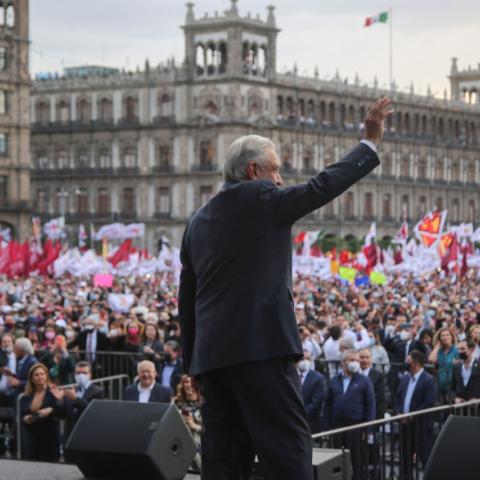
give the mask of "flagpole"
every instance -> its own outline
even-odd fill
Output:
[[[389,78],[390,88],[392,87],[393,81],[393,25],[392,8],[390,8],[389,11]]]

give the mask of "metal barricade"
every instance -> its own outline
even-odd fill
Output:
[[[427,460],[434,442],[448,416],[452,414],[466,416],[480,416],[480,399],[459,404],[436,407],[416,412],[394,416],[387,418],[323,432],[312,435],[313,441],[325,448],[344,448],[350,450],[353,470],[353,480],[418,480],[422,479]]]
[[[105,398],[112,400],[120,400],[122,397],[123,390],[130,382],[130,376],[125,374],[111,376],[94,379],[90,382],[93,384],[102,386],[105,393]],[[17,445],[17,459],[22,459],[22,420],[20,412],[20,403],[25,394],[21,393],[16,400],[16,416],[15,421],[16,425]],[[61,385],[60,389],[73,388],[77,384]],[[61,424],[61,430],[63,430],[64,419],[60,419]]]

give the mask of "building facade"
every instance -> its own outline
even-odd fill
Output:
[[[0,1],[0,229],[9,228],[12,235],[23,239],[27,237],[31,223],[30,182],[30,96],[31,82],[29,73],[28,0]]]
[[[34,83],[31,105],[32,131],[32,194],[37,212],[44,218],[63,215],[73,230],[80,224],[97,226],[114,221],[146,223],[146,246],[153,250],[164,234],[178,245],[188,218],[221,187],[223,164],[227,147],[238,136],[254,133],[273,138],[282,162],[282,174],[287,184],[303,182],[326,166],[336,161],[361,138],[366,109],[380,96],[389,95],[394,101],[396,113],[389,121],[381,151],[382,165],[365,179],[329,205],[305,217],[297,227],[312,229],[324,228],[337,235],[364,235],[372,221],[376,220],[381,235],[394,235],[403,216],[413,221],[432,208],[449,209],[449,220],[479,223],[480,189],[480,151],[479,146],[480,106],[457,96],[441,99],[363,85],[356,79],[352,84],[338,78],[330,81],[300,76],[295,69],[286,75],[276,71],[276,43],[278,32],[273,7],[269,7],[266,18],[240,15],[236,0],[231,0],[230,9],[221,14],[196,19],[193,4],[188,3],[184,26],[185,58],[180,66],[171,61],[154,68],[147,61],[143,70],[132,72],[104,70],[100,67],[70,69],[63,76],[37,79]]]

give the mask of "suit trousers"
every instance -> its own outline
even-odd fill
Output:
[[[299,377],[293,359],[285,357],[263,361],[241,364],[209,372],[199,377],[200,389],[204,400],[201,409],[204,431],[202,439],[202,480],[249,480],[255,454],[257,454],[265,480],[312,480],[312,443],[303,402]]]

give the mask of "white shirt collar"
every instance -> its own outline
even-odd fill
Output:
[[[140,383],[138,384],[137,388],[140,393],[150,391],[154,388],[155,384],[155,382],[152,382],[151,386],[146,388],[143,388]]]
[[[418,381],[419,378],[422,373],[423,373],[424,369],[422,367],[422,369],[415,374],[416,375],[411,376],[411,379],[415,379],[413,380]]]

